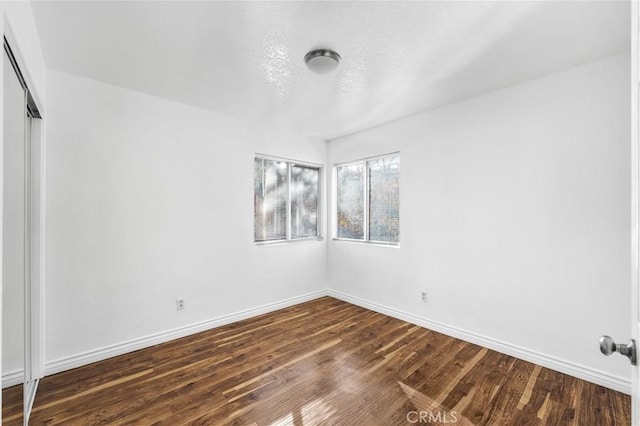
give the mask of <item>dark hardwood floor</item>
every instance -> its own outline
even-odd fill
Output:
[[[2,425],[23,425],[23,414],[22,404],[23,398],[23,386],[14,386],[2,390]]]
[[[311,425],[316,424],[371,425],[444,424],[471,425],[630,425],[630,398],[626,395],[520,360],[331,298],[326,297],[289,308],[225,326],[41,379],[30,423],[34,425],[160,424],[173,425]],[[21,420],[10,404],[10,390],[4,390],[3,425],[20,424]]]

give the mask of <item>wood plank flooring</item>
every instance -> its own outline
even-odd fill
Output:
[[[2,390],[2,424],[5,425],[9,424],[22,425],[23,423],[23,411],[22,407],[23,395],[23,386],[14,386],[9,388]]]
[[[363,425],[453,424],[462,425],[630,425],[630,398],[626,395],[520,360],[331,298],[327,297],[225,326],[41,379],[30,423],[34,425],[104,425],[155,424],[178,425],[312,425],[316,424]],[[3,425],[20,424],[21,420],[8,398],[13,390],[4,390]]]

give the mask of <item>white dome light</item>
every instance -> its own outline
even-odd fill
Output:
[[[318,49],[310,52],[305,55],[304,59],[307,66],[312,72],[319,74],[325,74],[333,72],[338,66],[341,60],[340,54],[328,49]]]

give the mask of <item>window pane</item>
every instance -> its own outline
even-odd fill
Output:
[[[318,234],[318,206],[319,170],[314,168],[292,165],[291,170],[291,239],[310,237],[316,237]]]
[[[395,242],[399,242],[399,157],[388,157],[368,162],[369,172],[369,240],[374,241]]]
[[[359,239],[364,240],[364,164],[360,163],[337,168],[337,238]]]
[[[268,241],[286,239],[287,191],[287,164],[288,163],[256,158],[254,162],[254,233],[255,241]]]

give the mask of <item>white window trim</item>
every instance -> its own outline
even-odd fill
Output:
[[[396,157],[400,157],[401,152],[397,151],[384,154],[362,158],[351,161],[336,163],[333,165],[331,186],[332,194],[332,208],[331,215],[332,241],[349,242],[377,246],[391,247],[398,248],[401,242],[393,242],[369,240],[369,198],[368,194],[369,188],[369,172],[367,164],[371,161],[385,158]],[[337,219],[337,196],[338,192],[337,183],[337,172],[339,167],[363,164],[365,173],[364,179],[365,181],[363,186],[365,206],[364,211],[364,239],[341,238],[337,236],[338,232]]]
[[[268,160],[287,163],[287,179],[288,183],[287,198],[287,216],[286,237],[285,239],[266,241],[255,241],[255,235],[253,241],[255,246],[269,246],[301,242],[318,241],[323,241],[322,233],[323,205],[322,199],[323,187],[324,166],[320,164],[283,157],[279,157],[260,153],[255,153],[252,159],[252,163],[257,159]],[[318,197],[317,220],[317,236],[291,239],[291,188],[290,184],[291,176],[291,166],[295,165],[318,169]]]

